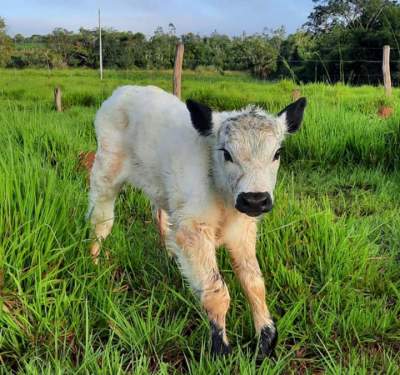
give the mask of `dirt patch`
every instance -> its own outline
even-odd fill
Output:
[[[386,106],[380,106],[378,110],[378,116],[382,118],[382,119],[386,119],[392,116],[394,111],[392,107]]]
[[[93,151],[81,151],[78,155],[78,167],[79,169],[84,170],[90,173],[91,170],[93,166],[95,159],[95,152]]]
[[[295,101],[299,99],[300,99],[301,95],[301,93],[300,89],[294,89],[292,92],[292,100]]]

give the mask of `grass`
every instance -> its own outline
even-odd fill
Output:
[[[266,282],[269,306],[277,322],[280,335],[276,359],[257,363],[253,354],[254,344],[251,314],[225,251],[219,253],[219,263],[233,298],[227,324],[234,351],[231,357],[214,361],[209,358],[209,326],[195,298],[182,280],[177,267],[160,244],[147,199],[137,190],[126,188],[118,200],[113,234],[106,241],[100,266],[93,266],[88,253],[88,228],[84,218],[87,205],[87,176],[77,165],[79,151],[96,149],[92,121],[98,105],[117,86],[128,83],[153,84],[169,89],[171,85],[171,72],[142,71],[106,72],[106,79],[100,83],[95,72],[87,70],[46,71],[32,70],[21,71],[1,70],[0,75],[0,251],[0,373],[52,374],[57,373],[130,373],[135,374],[158,373],[228,374],[235,373],[301,374],[314,373],[339,374],[400,373],[400,243],[399,186],[400,114],[397,110],[390,119],[382,120],[376,115],[377,107],[383,100],[381,88],[314,85],[300,87],[309,100],[303,130],[286,143],[273,213],[265,217],[259,229],[258,257]],[[235,108],[252,102],[276,112],[289,102],[294,83],[286,81],[270,84],[256,81],[242,74],[230,73],[224,75],[184,72],[183,95],[204,101],[216,109]],[[52,90],[57,84],[63,88],[65,111],[57,114],[52,108]],[[400,103],[400,91],[395,88],[392,103],[396,110]]]

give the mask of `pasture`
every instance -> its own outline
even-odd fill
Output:
[[[395,109],[393,116],[385,120],[377,116],[377,107],[385,101],[382,88],[364,87],[352,88],[342,85],[309,84],[300,88],[308,103],[302,130],[285,143],[277,187],[275,208],[260,223],[257,251],[267,290],[269,307],[277,323],[279,338],[275,359],[258,363],[254,356],[254,332],[250,310],[223,248],[219,253],[219,264],[233,299],[226,323],[233,350],[232,356],[212,361],[209,355],[208,320],[201,312],[195,297],[186,286],[176,266],[160,243],[148,200],[137,190],[126,188],[118,199],[113,232],[104,244],[99,266],[92,264],[88,248],[89,231],[85,219],[87,204],[87,172],[78,166],[78,153],[96,148],[92,122],[98,105],[118,86],[124,84],[152,84],[171,90],[171,72],[143,71],[107,71],[103,82],[99,81],[97,72],[86,70],[0,70],[0,308],[0,373],[81,373],[144,374],[148,373],[239,374],[263,373],[274,374],[335,374],[400,373],[400,110],[400,91],[396,88],[390,103]],[[275,113],[291,102],[292,82],[264,83],[238,73],[221,74],[201,72],[184,72],[182,90],[184,98],[190,97],[218,109],[232,109],[255,103]],[[64,113],[53,111],[53,88],[59,84],[63,91]]]

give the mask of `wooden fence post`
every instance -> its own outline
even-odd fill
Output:
[[[392,92],[391,78],[390,73],[390,46],[386,44],[383,48],[383,56],[382,67],[383,77],[385,92],[386,96],[391,96]]]
[[[61,101],[62,95],[61,89],[60,87],[56,87],[54,90],[54,102],[55,108],[57,112],[62,112],[62,99]]]
[[[179,42],[176,47],[176,51],[174,68],[173,79],[173,94],[179,98],[181,98],[181,90],[182,70],[183,60],[184,48],[184,44],[181,42]]]

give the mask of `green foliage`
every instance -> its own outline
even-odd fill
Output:
[[[256,35],[250,37],[244,38],[242,46],[247,63],[254,75],[262,79],[270,78],[271,74],[276,71],[281,41],[283,40],[283,32],[278,31],[271,38],[268,34]]]
[[[214,33],[208,37],[204,37],[191,33],[183,35],[179,38],[175,35],[174,25],[170,24],[169,29],[166,33],[162,28],[157,28],[152,36],[147,39],[143,33],[121,32],[106,28],[102,30],[103,61],[104,67],[111,69],[145,68],[152,69],[169,69],[173,67],[174,63],[176,45],[180,39],[185,43],[185,50],[184,67],[194,69],[200,66],[209,66],[214,67],[220,71],[229,70],[249,70],[256,76],[263,79],[268,78],[276,71],[280,45],[283,35],[283,31],[279,30],[267,33],[231,38],[225,35]],[[97,68],[99,59],[98,53],[99,49],[98,31],[81,28],[77,34],[61,28],[56,28],[51,34],[42,36],[35,35],[25,38],[19,34],[14,37],[15,47],[12,51],[11,59],[7,60],[9,67],[21,68],[38,67],[54,68],[67,67],[84,67]]]
[[[143,33],[122,32],[107,28],[103,28],[103,57],[104,67],[110,69],[130,69],[134,68],[157,69],[169,69],[173,68],[176,44],[180,39],[185,45],[184,68],[193,70],[199,67],[212,67],[221,72],[234,70],[251,72],[255,77],[262,79],[289,78],[297,82],[318,82],[360,84],[382,84],[381,62],[383,45],[388,44],[392,47],[391,58],[391,72],[394,85],[400,82],[400,3],[392,0],[314,0],[315,5],[304,27],[291,35],[286,36],[283,29],[262,32],[251,35],[229,36],[214,32],[207,37],[192,33],[184,34],[178,37],[173,23],[166,32],[159,26],[148,39]],[[21,68],[26,67],[82,67],[97,68],[99,63],[99,46],[98,29],[89,30],[82,28],[76,33],[57,27],[51,34],[41,36],[36,34],[26,38],[19,34],[14,37],[14,46],[5,34],[4,22],[0,23],[0,66]]]
[[[394,11],[398,8],[398,2],[393,0],[314,0],[315,6],[308,18],[307,26],[316,33],[325,33],[338,28],[362,29],[366,30],[382,23],[382,15],[386,12],[390,13]]]
[[[127,187],[117,201],[116,220],[112,233],[104,245],[99,267],[92,264],[88,248],[89,229],[84,218],[87,206],[87,174],[78,167],[78,153],[96,148],[92,122],[97,108],[116,87],[123,84],[154,84],[169,90],[171,86],[171,71],[107,71],[102,82],[93,70],[8,70],[0,71],[0,137],[3,141],[0,162],[0,373],[96,373],[163,374],[169,373],[220,374],[285,374],[314,373],[341,374],[400,373],[400,275],[398,252],[400,247],[399,190],[400,114],[396,111],[391,119],[382,120],[375,114],[382,99],[381,89],[369,87],[352,88],[342,85],[310,84],[300,88],[309,101],[302,130],[285,142],[274,210],[261,221],[257,251],[259,262],[266,281],[270,309],[277,320],[280,337],[275,360],[256,363],[251,313],[225,251],[219,252],[219,263],[232,298],[227,324],[234,351],[230,358],[213,361],[208,354],[208,323],[195,298],[182,280],[179,270],[160,244],[147,198],[138,191]],[[249,103],[256,103],[275,113],[289,102],[295,85],[291,80],[268,85],[243,74],[184,71],[183,94],[222,109],[238,108]],[[54,112],[52,105],[53,87],[61,85],[66,109],[61,113]],[[400,104],[400,92],[394,88],[393,104],[396,109]]]
[[[3,18],[0,17],[0,67],[2,67],[6,66],[9,61],[12,49],[12,42],[11,38],[8,37],[6,33],[6,24]]]
[[[11,54],[10,58],[7,64],[7,67],[20,68],[26,68],[37,67],[50,69],[53,68],[60,68],[65,67],[61,56],[50,49],[44,48],[26,48],[18,50],[18,53]]]
[[[308,31],[313,37],[315,45],[313,49],[315,53],[313,58],[301,64],[303,69],[298,75],[298,79],[306,81],[310,80],[312,70],[314,70],[314,80],[332,82],[338,81],[358,84],[363,83],[374,84],[382,82],[381,64],[382,56],[382,46],[388,44],[393,48],[391,56],[392,62],[391,69],[395,84],[399,79],[399,66],[397,62],[400,57],[399,53],[400,27],[400,6],[398,1],[384,0],[315,0],[315,8],[309,16],[306,25]]]

